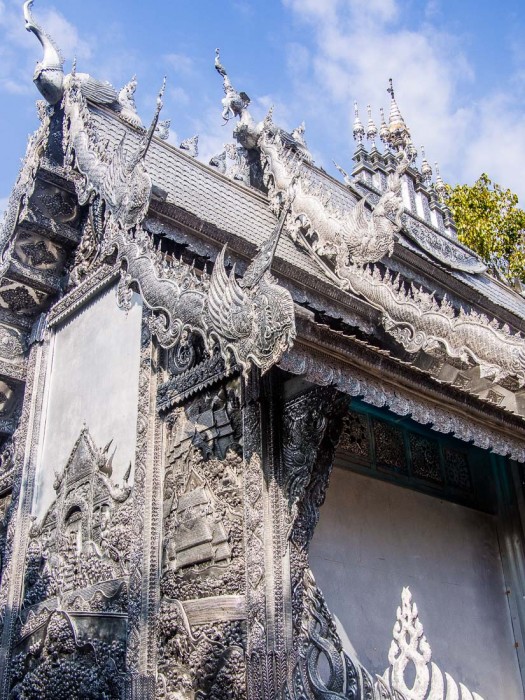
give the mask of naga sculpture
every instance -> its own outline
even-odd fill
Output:
[[[145,164],[145,158],[154,135],[165,136],[168,124],[159,123],[165,80],[157,100],[157,108],[149,129],[145,131],[136,112],[133,96],[137,85],[134,77],[117,95],[112,87],[94,80],[86,74],[77,74],[75,64],[71,74],[64,79],[61,58],[51,39],[34,22],[30,13],[32,0],[24,5],[27,29],[36,33],[45,50],[38,87],[52,105],[61,99],[64,112],[64,151],[80,204],[89,204],[91,225],[89,258],[102,260],[115,250],[123,272],[118,294],[122,306],[130,305],[131,285],[139,286],[146,304],[154,311],[150,325],[164,348],[186,341],[191,330],[201,334],[210,353],[216,345],[226,361],[232,356],[245,373],[252,363],[264,371],[280,360],[284,352],[290,348],[295,337],[293,301],[288,291],[280,287],[269,271],[292,200],[291,196],[272,235],[263,245],[242,279],[237,282],[234,269],[227,275],[224,265],[224,249],[218,257],[210,280],[205,273],[200,276],[183,266],[159,258],[148,235],[141,227],[150,203],[152,183]],[[117,111],[125,122],[142,131],[139,140],[125,131],[119,143],[112,148],[106,143],[101,143],[86,100],[99,97]],[[243,114],[249,102],[247,95],[235,91],[222,67],[217,50],[215,66],[224,79],[225,92],[223,116],[226,122],[231,116]],[[50,81],[47,70],[55,70]],[[191,145],[196,150],[196,137]]]
[[[265,242],[239,282],[235,276],[235,265],[228,276],[224,264],[225,248],[219,253],[210,279],[206,274],[201,275],[177,261],[169,261],[161,254],[156,255],[149,235],[141,231],[132,238],[121,232],[109,244],[118,247],[118,260],[123,268],[119,291],[120,304],[125,308],[131,304],[131,284],[137,284],[146,305],[154,311],[152,328],[163,347],[170,347],[188,342],[192,331],[200,334],[211,353],[216,345],[226,361],[231,355],[245,373],[252,363],[264,372],[277,362],[292,345],[296,334],[295,328],[293,302],[289,292],[277,284],[270,271],[276,246],[282,231],[286,213],[284,213],[269,240]]]

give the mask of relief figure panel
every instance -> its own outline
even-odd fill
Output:
[[[164,526],[162,559],[160,620],[158,642],[158,669],[157,698],[246,698],[245,659],[246,631],[244,593],[245,565],[244,561],[243,490],[244,471],[240,411],[240,382],[238,378],[222,382],[220,386],[200,394],[174,409],[167,419],[166,460],[164,482]]]

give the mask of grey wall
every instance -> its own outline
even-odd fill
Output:
[[[38,518],[43,515],[54,498],[53,480],[55,472],[61,473],[85,422],[97,446],[102,448],[113,438],[112,448],[117,448],[113,462],[113,480],[119,484],[130,462],[134,465],[138,396],[138,381],[142,308],[139,295],[134,295],[134,304],[127,314],[116,306],[116,290],[114,286],[82,309],[66,324],[59,329],[52,340],[44,408],[44,429],[37,467],[37,480],[33,511]]]
[[[388,665],[388,654],[397,607],[400,603],[402,586],[409,586],[433,654],[433,662],[486,700],[522,700],[524,696],[514,646],[494,518],[476,511],[335,467],[311,549],[312,570],[332,612],[336,615],[361,662],[373,673],[382,673]]]

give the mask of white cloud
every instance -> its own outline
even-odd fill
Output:
[[[443,175],[447,181],[473,181],[484,171],[501,184],[513,188],[525,203],[525,187],[520,176],[525,155],[524,124],[513,94],[489,95],[478,103],[471,103],[464,97],[478,77],[463,50],[460,37],[442,32],[432,25],[432,18],[440,9],[434,0],[430,0],[424,8],[425,21],[421,26],[408,28],[401,17],[401,4],[395,0],[331,0],[321,3],[316,0],[283,0],[283,4],[308,26],[314,37],[314,50],[296,42],[288,46],[288,72],[294,84],[293,109],[302,111],[307,121],[312,120],[321,128],[324,119],[326,133],[331,134],[331,143],[338,143],[334,133],[339,135],[339,145],[352,149],[353,100],[358,99],[362,121],[366,122],[366,104],[372,104],[374,119],[379,120],[379,106],[388,107],[389,98],[386,92],[389,77],[393,77],[397,100],[416,145],[425,144],[428,159],[439,161]],[[525,87],[525,59],[514,73],[514,83]]]
[[[164,56],[164,59],[169,66],[171,70],[177,74],[185,75],[190,74],[194,71],[194,62],[192,58],[184,54],[178,53],[171,53]]]

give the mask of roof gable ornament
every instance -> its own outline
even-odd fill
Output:
[[[126,132],[113,151],[108,154],[107,148],[100,143],[79,82],[73,72],[64,95],[64,141],[66,160],[73,169],[72,173],[78,172],[75,183],[80,204],[86,204],[94,194],[99,195],[104,202],[108,223],[126,230],[136,227],[143,219],[147,211],[151,195],[152,183],[144,162],[159,120],[165,86],[165,79],[158,96],[156,110],[149,128],[144,134],[137,145],[128,146]]]
[[[148,209],[152,188],[152,182],[145,165],[145,158],[156,130],[162,105],[165,80],[158,97],[156,110],[150,126],[137,144],[127,146],[127,131],[113,151],[101,146],[96,128],[79,83],[73,75],[64,95],[65,129],[65,152],[75,180],[80,204],[89,203],[100,210],[99,201],[103,203],[104,219],[100,239],[101,259],[108,257],[115,249],[122,272],[118,293],[120,306],[130,308],[133,287],[138,287],[145,303],[153,312],[150,326],[163,348],[187,343],[192,332],[200,334],[210,355],[216,347],[227,361],[232,358],[246,373],[252,364],[266,371],[292,346],[295,336],[294,308],[290,294],[275,281],[270,272],[276,246],[282,231],[286,210],[269,240],[263,244],[243,278],[237,281],[234,268],[228,276],[225,269],[225,250],[218,255],[211,277],[196,274],[185,265],[167,261],[154,247],[150,236],[141,226]]]

